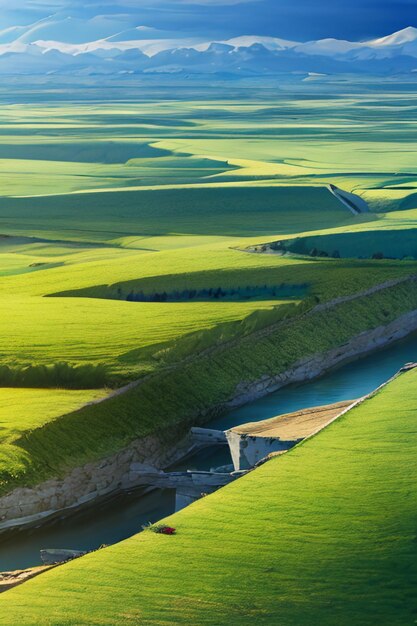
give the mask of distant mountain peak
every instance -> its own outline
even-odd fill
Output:
[[[233,38],[228,40],[223,43],[237,47],[250,47],[256,44],[260,44],[265,48],[275,50],[279,50],[288,49],[296,46],[297,42],[287,40],[275,37],[271,37],[250,35],[251,36],[242,36]]]
[[[179,38],[176,33],[138,24],[125,15],[99,15],[85,19],[58,13],[30,25],[13,27],[0,31],[0,75],[38,75],[61,72],[74,75],[172,73],[232,76],[317,76],[347,73],[390,75],[401,74],[413,75],[417,68],[417,28],[411,26],[388,36],[368,41],[354,42],[329,37],[317,41],[297,42],[276,37],[244,35],[224,40],[208,40],[192,37]]]
[[[375,45],[382,46],[389,46],[402,45],[413,42],[417,40],[417,28],[410,26],[385,37],[380,38],[372,41],[371,43]]]
[[[243,36],[234,37],[227,40],[216,40],[197,44],[193,46],[196,49],[201,52],[207,51],[212,45],[221,46],[221,45],[235,48],[249,48],[255,45],[260,45],[269,50],[284,50],[297,46],[297,42],[290,41],[274,37],[251,35],[241,35]]]

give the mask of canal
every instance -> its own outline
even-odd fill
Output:
[[[127,538],[140,531],[143,524],[160,520],[174,511],[175,495],[172,490],[152,490],[137,489],[131,492],[122,494],[69,516],[62,517],[40,527],[7,533],[0,536],[0,571],[19,569],[40,564],[39,550],[43,548],[68,548],[76,550],[93,550],[104,544],[112,544]],[[412,336],[385,349],[345,365],[313,381],[287,387],[254,402],[232,411],[206,425],[210,428],[227,429],[242,423],[262,420],[304,408],[357,398],[369,393],[392,376],[405,363],[417,360],[417,334]],[[232,463],[227,447],[217,447],[202,451],[172,468],[176,470],[187,469],[207,470]]]

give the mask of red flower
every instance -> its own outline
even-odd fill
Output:
[[[144,527],[143,526],[144,530],[149,530],[155,533],[169,535],[173,535],[176,533],[176,529],[168,526],[157,524],[153,525],[149,525]]]

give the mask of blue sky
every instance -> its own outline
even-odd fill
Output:
[[[183,33],[198,36],[224,38],[244,34],[272,35],[290,39],[303,40],[315,39],[328,36],[357,40],[369,37],[385,35],[410,25],[417,26],[416,6],[417,0],[351,0],[342,4],[342,0],[86,0],[13,0],[0,0],[0,28],[12,25],[25,24],[55,12],[83,17],[105,14],[124,14],[129,22],[177,32],[180,37]]]

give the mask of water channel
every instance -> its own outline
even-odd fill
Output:
[[[155,490],[148,492],[142,488],[122,494],[71,515],[60,518],[40,527],[10,532],[0,536],[0,571],[12,570],[41,564],[39,553],[41,548],[68,548],[76,550],[93,550],[104,544],[114,544],[140,531],[143,524],[160,520],[174,511],[175,495],[172,490]],[[405,363],[417,360],[417,334],[412,336],[385,349],[345,365],[313,381],[288,387],[233,411],[211,422],[207,427],[218,429],[226,429],[242,423],[261,420],[304,408],[358,398],[373,390],[388,379]],[[174,470],[189,469],[207,470],[231,463],[230,455],[226,446],[206,449],[176,465]]]

